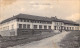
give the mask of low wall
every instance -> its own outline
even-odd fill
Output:
[[[3,36],[16,36],[16,29],[13,29],[9,30],[1,31],[1,34],[0,35]]]
[[[18,37],[20,35],[28,35],[37,34],[41,34],[43,32],[52,32],[52,30],[50,29],[17,29],[17,33]]]

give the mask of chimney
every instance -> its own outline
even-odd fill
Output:
[[[57,19],[57,16],[55,16],[55,19]]]

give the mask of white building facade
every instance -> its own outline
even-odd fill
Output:
[[[52,18],[43,17],[32,15],[20,14],[15,16],[14,16],[1,22],[0,25],[0,35],[5,36],[13,36],[26,35],[38,34],[44,32],[53,32],[55,30],[63,32],[61,31],[65,30],[67,31],[76,30],[80,30],[79,28],[79,24],[75,23],[73,23],[67,22],[66,24],[66,21],[60,19],[54,18],[56,17]]]

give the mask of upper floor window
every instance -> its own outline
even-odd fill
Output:
[[[26,21],[29,22],[29,20]]]
[[[36,22],[39,23],[39,21]]]
[[[61,23],[57,22],[57,26],[58,25]]]
[[[63,25],[62,21],[61,24],[62,25]]]
[[[58,25],[58,22],[55,22],[55,25]]]
[[[16,20],[19,21],[19,19]]]
[[[23,19],[20,19],[20,22],[23,22]]]
[[[51,24],[51,22],[48,22],[48,24]]]
[[[14,25],[12,25],[12,29],[14,29]]]
[[[24,19],[24,22],[26,22],[26,19]]]

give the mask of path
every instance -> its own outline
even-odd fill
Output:
[[[7,48],[59,48],[58,43],[59,42],[70,32],[64,32],[62,33],[61,33],[51,37],[43,39],[39,41],[35,41],[28,44],[16,45],[18,46],[10,47]]]

